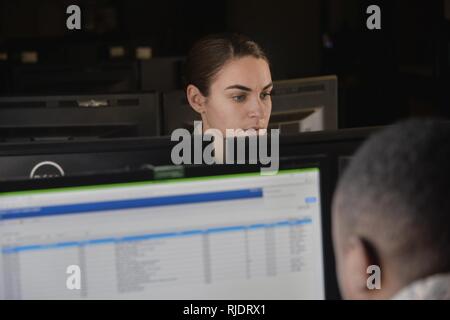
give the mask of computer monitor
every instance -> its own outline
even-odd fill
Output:
[[[144,167],[171,164],[171,149],[176,142],[170,141],[170,137],[149,137],[147,138],[130,138],[60,141],[42,141],[6,143],[0,144],[0,181],[11,180],[18,180],[32,178],[45,178],[61,176],[74,176],[115,171],[132,171]]]
[[[338,89],[336,76],[323,76],[319,77],[275,81],[272,98],[272,111],[269,128],[276,128],[280,129],[281,134],[294,134],[300,132],[310,131],[333,130],[338,128],[337,108],[338,102]]]
[[[300,163],[292,160],[275,176],[263,176],[253,169],[243,170],[244,166],[218,166],[196,167],[182,178],[119,182],[109,183],[87,177],[68,183],[63,178],[31,181],[1,186],[0,201],[1,245],[0,266],[0,298],[5,299],[129,299],[326,299],[330,270],[329,217],[326,208],[329,202],[322,188],[325,176],[319,163]]]
[[[0,140],[12,141],[59,140],[67,140],[83,138],[139,137],[160,135],[160,110],[158,93],[129,93],[127,94],[107,94],[48,96],[6,97],[0,97]]]
[[[177,141],[171,141],[170,136],[163,137],[131,138],[62,141],[61,142],[49,141],[21,142],[0,144],[0,181],[61,176],[74,176],[88,173],[92,174],[111,171],[135,170],[141,167],[167,165],[172,165],[171,152]],[[361,128],[343,129],[335,131],[313,132],[307,132],[294,135],[281,136],[279,142],[279,152],[281,157],[324,155],[336,163],[335,168],[329,174],[336,178],[344,165],[340,158],[352,156],[357,149],[369,136],[381,128],[374,127],[372,128]]]

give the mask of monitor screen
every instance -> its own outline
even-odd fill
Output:
[[[13,191],[0,193],[0,299],[261,299],[325,299],[325,279],[322,228],[322,203],[319,167],[280,170],[275,176],[262,176],[259,172],[201,176],[184,178]],[[74,287],[69,283],[75,273],[79,278],[79,287]]]

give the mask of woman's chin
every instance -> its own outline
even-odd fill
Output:
[[[251,128],[247,129],[235,129],[232,134],[231,137],[238,137],[255,136],[259,136],[264,135],[268,132],[267,131],[266,129],[260,129]]]

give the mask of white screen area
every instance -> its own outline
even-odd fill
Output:
[[[54,189],[26,192],[15,192],[0,194],[0,247],[0,298],[5,299],[259,299],[325,299],[319,172],[317,168],[280,171],[276,176],[262,176],[258,173],[97,186]],[[71,265],[78,265],[80,273],[66,273]],[[80,289],[72,287],[80,282]]]

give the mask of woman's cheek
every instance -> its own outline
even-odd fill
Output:
[[[237,106],[233,104],[228,102],[225,107],[226,112],[221,120],[225,125],[226,123],[226,129],[230,129],[239,128],[241,123],[242,123],[242,109]]]

